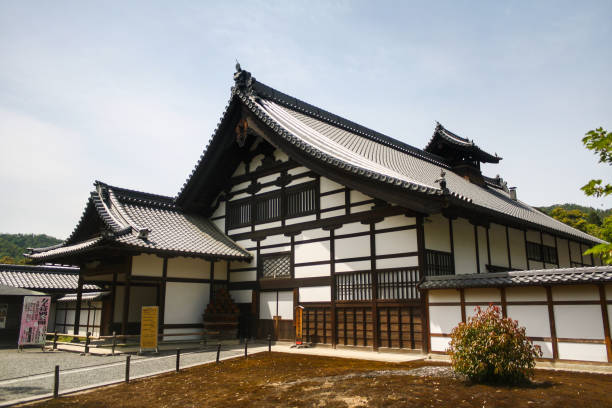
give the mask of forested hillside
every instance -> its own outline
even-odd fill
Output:
[[[28,260],[23,255],[27,248],[47,247],[62,242],[62,240],[43,234],[0,234],[0,263],[17,263],[21,264],[26,262]]]
[[[556,204],[548,207],[538,207],[537,209],[562,222],[575,228],[611,243],[612,239],[612,209],[596,209],[575,204]]]

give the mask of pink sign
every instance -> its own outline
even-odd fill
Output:
[[[28,345],[43,345],[46,337],[46,332],[50,308],[51,298],[48,296],[24,296],[22,315],[21,319],[20,334],[18,344],[19,346]]]

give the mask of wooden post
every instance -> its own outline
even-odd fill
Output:
[[[372,316],[372,325],[373,349],[376,350],[379,348],[379,323],[377,303],[378,299],[378,276],[376,264],[376,258],[375,223],[370,223],[370,248],[372,283],[372,292],[371,296],[372,302],[371,310]],[[364,327],[367,327],[367,320],[364,315],[363,323]],[[367,338],[366,334],[364,332],[364,346]]]
[[[480,264],[479,244],[478,241],[478,234],[477,225],[475,224],[473,225],[474,229],[475,248],[476,256],[476,264],[477,268],[476,269],[477,273],[481,273]]]
[[[116,291],[117,277],[118,273],[116,269],[114,269],[112,279],[110,309],[110,325],[109,330],[111,329],[115,329],[114,325],[115,321],[115,311],[116,295]]]
[[[244,352],[245,360],[248,356],[248,338],[245,338],[245,343]]]
[[[53,339],[53,350],[57,350],[57,346],[58,336],[57,330],[54,334]]]
[[[79,331],[80,323],[81,301],[82,301],[83,278],[83,272],[80,267],[79,272],[77,291],[76,305],[74,325],[73,330],[73,334],[78,335]]]
[[[116,333],[117,332],[113,331],[112,336],[113,336],[112,341],[112,354],[114,357],[116,345],[117,340],[116,337]]]
[[[602,313],[604,332],[605,341],[607,353],[607,358],[608,362],[612,362],[612,346],[610,325],[605,289],[604,285],[600,285],[598,286],[600,297],[600,301]]]
[[[86,354],[89,353],[89,349],[90,339],[91,332],[87,332],[86,334],[85,347],[84,351]]]
[[[501,286],[500,291],[501,303],[502,315],[505,319],[507,316],[507,307],[506,292],[506,288]]]
[[[550,286],[546,286],[547,301],[551,338],[553,353],[553,359],[556,360],[559,358],[558,353],[558,346],[557,341],[555,320],[553,302],[552,295],[552,291]]]
[[[465,296],[464,289],[462,288],[460,289],[459,290],[460,294],[461,314],[462,322],[465,323],[466,321],[466,312],[465,307],[466,309],[465,300]]]

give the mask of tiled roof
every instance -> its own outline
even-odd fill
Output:
[[[33,249],[27,256],[36,260],[44,260],[81,252],[100,245],[117,245],[155,252],[163,252],[187,256],[206,256],[223,259],[250,259],[251,255],[223,233],[210,221],[204,217],[186,213],[174,205],[172,198],[114,187],[98,181],[95,183],[96,189],[91,195],[85,214],[93,207],[108,229],[108,233],[81,241],[77,240],[79,225],[70,238],[77,243],[66,241],[62,246],[44,249]],[[81,224],[86,219],[82,217]]]
[[[87,293],[82,293],[81,299],[82,301],[91,300],[98,300],[103,298],[110,294],[110,292],[89,292]],[[77,300],[77,293],[69,293],[58,299],[57,298],[57,302],[69,302]]]
[[[27,296],[31,295],[34,296],[45,295],[44,293],[31,290],[27,289],[18,288],[10,286],[0,284],[0,296]]]
[[[595,283],[612,282],[612,265],[604,266],[569,268],[517,271],[461,275],[428,277],[421,283],[420,288],[429,290],[434,289],[467,288],[500,287],[498,286],[523,286],[551,284],[572,284]]]
[[[65,291],[77,290],[79,269],[72,267],[40,266],[0,264],[0,284],[18,288],[43,290],[67,290]],[[99,286],[88,284],[83,284],[83,290],[99,290]]]
[[[496,155],[492,155],[486,152],[479,147],[471,140],[462,137],[452,132],[445,128],[438,122],[431,139],[425,148],[425,151],[436,153],[439,143],[453,145],[457,149],[469,152],[472,154],[482,162],[497,163],[502,159]]]
[[[402,187],[408,192],[415,191],[434,196],[441,196],[445,194],[438,184],[442,169],[450,169],[443,158],[388,137],[284,94],[256,81],[245,71],[240,71],[235,76],[246,75],[232,90],[233,96],[227,109],[238,100],[273,131],[287,142],[298,147],[306,154],[324,163],[369,179],[376,183],[390,184]],[[483,186],[472,183],[454,172],[446,171],[445,179],[449,198],[458,205],[513,219],[521,223],[529,223],[534,228],[540,228],[589,242],[603,242],[601,240],[553,219],[523,202],[511,198],[509,192],[490,181]],[[194,170],[176,197],[179,201],[200,166],[206,166],[207,151],[205,150]],[[220,123],[227,119],[225,114]],[[248,85],[240,85],[241,81]]]

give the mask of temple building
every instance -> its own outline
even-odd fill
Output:
[[[82,217],[70,237],[59,246],[31,250],[28,256],[37,263],[55,262],[80,266],[79,287],[93,283],[110,292],[109,319],[102,332],[137,333],[140,306],[160,305],[160,329],[163,334],[202,330],[202,315],[216,290],[226,287],[241,313],[238,337],[295,339],[294,314],[298,305],[303,308],[303,334],[310,342],[338,347],[367,347],[444,352],[450,329],[471,314],[474,304],[504,303],[504,314],[527,321],[529,334],[534,321],[528,309],[532,301],[553,330],[531,336],[546,349],[545,358],[611,362],[609,312],[612,296],[612,268],[601,266],[601,260],[582,253],[601,240],[561,223],[521,201],[502,178],[482,175],[481,163],[496,164],[502,159],[438,124],[428,145],[421,150],[289,96],[258,81],[238,65],[229,102],[202,156],[175,198],[118,188],[96,180]],[[596,339],[569,331],[557,337],[548,312],[576,321],[583,299],[593,317]],[[585,354],[564,351],[564,343],[597,345]],[[562,278],[577,269],[585,273]],[[563,285],[561,298],[553,285]]]

